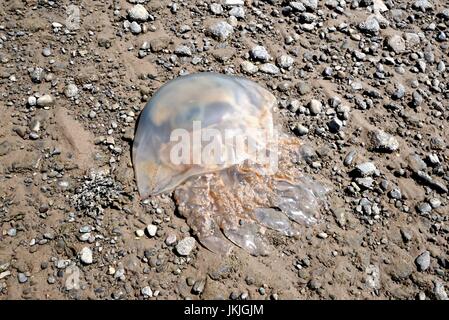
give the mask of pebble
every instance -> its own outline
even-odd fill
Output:
[[[140,230],[136,230],[135,233],[137,237],[141,237],[145,235],[145,234],[144,230],[138,229]]]
[[[183,45],[176,47],[175,52],[175,54],[176,54],[180,56],[192,56],[192,53],[190,48],[189,47],[185,45]]]
[[[262,62],[266,62],[270,60],[271,58],[270,54],[268,52],[265,47],[261,46],[256,46],[252,48],[250,52],[250,56],[255,60]]]
[[[129,28],[133,34],[140,34],[142,32],[142,28],[141,28],[140,24],[135,21],[133,21],[129,26]]]
[[[280,55],[276,60],[277,65],[281,68],[286,69],[290,68],[294,63],[294,59],[290,56],[288,55]]]
[[[141,289],[141,293],[145,298],[149,298],[153,297],[153,292],[151,288],[149,287],[151,286],[146,286]]]
[[[221,42],[223,42],[230,38],[234,32],[234,28],[228,23],[224,21],[220,21],[216,23],[211,25],[207,30],[207,34],[211,35],[213,38]]]
[[[211,3],[209,9],[210,7],[211,12],[215,14],[216,15],[221,15],[223,12],[223,8],[221,4],[215,3]]]
[[[92,251],[89,247],[85,247],[79,252],[80,259],[84,264],[88,265],[93,263],[93,255]]]
[[[438,280],[436,280],[434,284],[434,288],[433,291],[436,299],[439,300],[448,300],[448,296],[446,292],[444,287],[444,283]]]
[[[339,119],[336,117],[334,117],[330,122],[329,120],[328,125],[330,132],[335,133],[339,132],[343,127],[343,122]]]
[[[65,96],[68,98],[72,98],[78,95],[78,89],[76,85],[72,83],[67,85],[64,91]]]
[[[240,6],[235,6],[237,7],[233,7],[229,12],[230,16],[233,16],[239,19],[244,19],[245,17],[245,12],[244,8]]]
[[[375,165],[371,162],[366,162],[356,166],[356,170],[359,175],[363,177],[370,176],[375,173],[375,172],[377,169]]]
[[[309,102],[308,107],[309,109],[311,114],[314,115],[318,115],[322,110],[322,104],[319,100],[313,99]]]
[[[129,10],[128,14],[131,21],[137,21],[142,22],[147,21],[149,17],[149,13],[148,12],[144,6],[140,4],[138,4],[134,6]]]
[[[257,73],[259,69],[256,65],[248,61],[243,61],[240,66],[241,66],[242,73],[243,72],[250,75]]]
[[[389,48],[395,52],[397,54],[399,54],[405,51],[406,47],[406,43],[402,36],[400,35],[395,34],[387,38],[387,43]]]
[[[176,250],[179,255],[184,256],[188,256],[195,247],[196,244],[196,240],[192,237],[187,237],[181,240],[180,240],[176,246]]]
[[[371,142],[373,146],[374,150],[384,152],[393,152],[399,149],[399,144],[397,140],[397,139],[381,130],[377,130],[370,132]]]
[[[206,282],[205,280],[196,280],[194,284],[192,290],[195,294],[201,294],[204,290]]]
[[[380,30],[380,26],[379,22],[375,16],[374,15],[370,15],[365,21],[360,23],[359,25],[359,29],[363,32],[369,34],[378,34]]]
[[[54,105],[55,101],[53,97],[51,95],[47,94],[42,96],[37,99],[37,106],[44,107],[42,108],[49,107],[50,107]]]
[[[280,71],[278,67],[273,64],[269,63],[264,63],[266,64],[261,65],[259,69],[262,72],[267,74],[274,75],[278,74]]]
[[[150,237],[154,237],[156,235],[158,227],[152,224],[149,224],[146,228],[146,230],[148,234]]]
[[[430,264],[430,253],[429,251],[425,251],[419,255],[415,260],[415,264],[417,265],[418,271],[425,271],[429,268]]]
[[[28,281],[28,277],[23,273],[18,273],[18,279],[19,283],[24,283]]]

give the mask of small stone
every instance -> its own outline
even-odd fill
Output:
[[[17,229],[15,228],[10,228],[9,230],[8,228],[7,234],[12,237],[16,236],[17,234]]]
[[[299,124],[298,126],[297,124],[296,130],[297,134],[301,136],[305,135],[309,133],[309,129],[308,128],[304,126]]]
[[[153,293],[152,289],[148,286],[146,286],[141,289],[141,293],[145,298],[149,298],[153,297]]]
[[[235,6],[237,7],[234,7],[229,11],[229,15],[232,16],[233,16],[239,19],[244,19],[245,17],[245,12],[244,8],[240,6]]]
[[[436,299],[439,300],[448,300],[448,296],[444,288],[444,283],[443,283],[438,280],[436,280],[434,284],[434,288],[433,291]]]
[[[171,246],[175,244],[177,240],[177,238],[175,234],[169,234],[165,240],[166,245]]]
[[[37,101],[36,97],[32,96],[29,96],[27,101],[29,106],[35,106],[37,102]]]
[[[393,152],[399,149],[399,144],[397,140],[392,136],[388,134],[381,130],[370,131],[369,136],[374,150],[384,152]]]
[[[281,68],[286,69],[290,68],[294,63],[294,59],[288,55],[280,55],[276,60],[277,65]]]
[[[143,22],[149,19],[149,14],[148,12],[144,6],[140,4],[137,4],[131,8],[128,13],[128,15],[131,21],[138,21]]]
[[[398,54],[404,52],[406,48],[406,43],[402,36],[396,34],[387,38],[387,43],[388,47],[396,53]]]
[[[422,253],[416,258],[415,263],[417,265],[418,271],[425,271],[429,268],[430,264],[430,255],[429,251],[425,251]]]
[[[140,24],[135,21],[133,21],[129,26],[129,28],[133,34],[138,34],[142,32],[142,28],[141,28]]]
[[[213,14],[217,15],[221,15],[223,12],[223,8],[221,4],[213,3],[211,4],[210,5],[210,10]]]
[[[375,16],[374,15],[370,15],[365,21],[360,23],[359,25],[359,29],[363,32],[368,34],[372,34],[376,35],[378,34],[380,30],[380,26],[379,22]]]
[[[359,175],[363,177],[368,176],[372,176],[370,175],[374,174],[377,169],[375,165],[371,162],[366,162],[356,166],[356,171]]]
[[[393,188],[395,189],[392,189],[389,193],[390,198],[398,200],[401,200],[402,198],[401,190],[397,188]]]
[[[265,47],[261,46],[256,46],[251,49],[250,54],[253,59],[256,60],[263,62],[265,62],[269,61],[271,57]]]
[[[197,294],[201,294],[203,292],[205,287],[206,281],[202,279],[203,280],[199,280],[195,281],[195,282],[192,289],[193,293]]]
[[[228,23],[224,21],[220,21],[214,24],[213,24],[207,29],[206,33],[211,36],[215,39],[221,42],[225,41],[233,34],[234,28]]]
[[[192,54],[192,53],[189,47],[185,45],[181,45],[177,47],[176,46],[175,53],[179,56],[191,56]]]
[[[45,57],[49,57],[52,53],[50,48],[48,47],[44,48],[42,51],[42,55]]]
[[[309,109],[311,114],[314,115],[318,115],[322,110],[322,104],[319,100],[313,99],[309,102],[308,107]]]
[[[230,6],[228,7],[235,6],[243,6],[244,4],[244,0],[223,0],[221,1],[223,5],[227,7]]]
[[[54,102],[54,98],[50,95],[47,94],[42,96],[37,99],[37,106],[44,107],[49,107],[53,105],[55,101]]]
[[[430,1],[428,0],[417,0],[413,3],[412,7],[415,9],[423,11],[423,12],[432,8],[433,7]]]
[[[431,212],[432,208],[430,204],[426,202],[422,202],[424,203],[420,203],[417,208],[418,213],[423,214],[421,215],[429,214]]]
[[[262,72],[267,74],[274,75],[278,74],[280,71],[278,67],[273,64],[269,63],[264,63],[266,64],[261,65],[259,69]]]
[[[67,85],[64,91],[64,95],[65,94],[67,98],[71,98],[75,97],[78,93],[78,89],[76,85],[72,83]]]
[[[144,230],[138,229],[140,230],[136,230],[135,233],[137,237],[141,237],[145,235],[145,234]]]
[[[23,273],[18,273],[18,279],[19,283],[24,283],[28,281],[28,277]]]
[[[241,68],[242,72],[246,73],[250,75],[255,74],[259,69],[257,66],[252,63],[248,61],[243,61],[240,66],[241,66]]]
[[[176,250],[178,254],[184,256],[188,256],[194,248],[196,244],[196,240],[192,237],[187,237],[179,241],[179,242],[176,246]]]
[[[335,133],[339,132],[343,127],[343,122],[339,119],[336,117],[329,121],[327,125],[328,125],[329,129],[330,132]]]
[[[154,237],[156,234],[158,228],[156,228],[158,227],[152,224],[151,224],[147,226],[146,229],[147,232],[150,237]]]
[[[441,202],[440,200],[436,198],[433,198],[429,200],[429,202],[432,208],[435,209],[439,208],[441,206]]]
[[[88,265],[93,263],[93,255],[92,251],[89,247],[85,247],[79,252],[80,259],[84,264]]]
[[[328,237],[327,233],[323,232],[318,233],[318,238],[325,239]]]

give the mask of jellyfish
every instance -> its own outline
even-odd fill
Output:
[[[302,173],[298,165],[302,159],[301,154],[302,143],[298,138],[279,129],[272,110],[278,103],[274,95],[257,83],[242,77],[205,72],[182,76],[168,82],[157,90],[140,114],[133,144],[132,157],[138,191],[142,199],[163,193],[171,192],[180,214],[191,228],[200,243],[209,250],[218,254],[229,254],[234,247],[238,246],[254,256],[266,255],[271,251],[265,235],[268,228],[287,236],[299,235],[299,225],[312,225],[318,221],[321,207],[328,189]]]

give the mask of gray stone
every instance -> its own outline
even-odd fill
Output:
[[[224,21],[220,21],[211,25],[210,25],[206,32],[207,34],[211,36],[215,39],[222,42],[226,40],[232,35],[234,30],[232,26],[228,23]]]
[[[280,55],[276,60],[277,65],[281,68],[286,69],[290,68],[294,63],[294,59],[288,55]]]
[[[371,140],[372,145],[374,150],[384,152],[393,152],[399,149],[399,144],[397,140],[392,136],[388,134],[381,130],[374,130],[376,131],[371,131],[369,135]]]
[[[313,115],[317,115],[317,114],[321,113],[322,109],[322,104],[319,100],[313,99],[309,102],[308,107],[309,109],[311,114]]]
[[[66,97],[71,98],[77,96],[78,92],[78,89],[76,85],[72,83],[67,85],[64,91],[64,95],[65,93]]]
[[[448,296],[446,292],[444,287],[444,283],[439,280],[436,280],[434,284],[434,288],[433,291],[436,299],[439,300],[448,300]]]
[[[429,268],[430,264],[430,255],[429,251],[425,251],[419,255],[415,260],[415,264],[417,265],[418,271],[425,271]]]
[[[269,63],[264,63],[266,64],[261,65],[259,69],[262,72],[267,74],[274,75],[278,74],[280,71],[278,67],[273,64]]]
[[[423,214],[429,214],[431,212],[432,208],[430,204],[426,202],[422,202],[424,203],[420,203],[417,208],[418,213]]]
[[[85,247],[79,252],[80,259],[83,263],[88,265],[93,263],[93,255],[92,251],[89,247]]]
[[[416,0],[413,4],[413,8],[418,10],[425,11],[430,9],[433,7],[432,3],[428,0]]]
[[[153,292],[151,288],[148,286],[146,286],[141,289],[141,293],[145,298],[149,298],[153,296]]]
[[[40,107],[44,108],[47,107],[51,107],[55,102],[55,101],[51,95],[47,94],[40,97],[38,98],[36,104]]]
[[[210,10],[213,14],[217,15],[221,15],[223,12],[223,8],[221,4],[213,3],[211,4],[210,5]]]
[[[142,32],[142,28],[141,28],[140,24],[135,21],[133,21],[129,26],[130,31],[134,34],[138,34]]]
[[[245,17],[245,12],[244,8],[240,6],[235,6],[237,7],[233,7],[229,12],[230,16],[233,16],[239,19],[244,19]]]
[[[138,21],[142,22],[147,21],[149,17],[149,13],[148,12],[144,6],[140,4],[137,4],[131,8],[128,13],[129,19],[132,21]]]
[[[192,53],[189,47],[185,45],[181,45],[177,47],[176,46],[175,52],[177,55],[182,56],[191,56],[192,54]]]
[[[265,62],[269,61],[271,57],[265,47],[261,46],[256,46],[251,49],[250,54],[253,59],[263,62]]]
[[[356,170],[360,176],[364,177],[366,176],[370,176],[375,173],[375,172],[377,169],[375,165],[371,162],[366,162],[356,166]]]
[[[380,30],[380,26],[379,22],[375,16],[374,15],[370,15],[365,21],[360,23],[359,25],[359,29],[363,32],[365,33],[377,35],[378,34]]]
[[[339,119],[336,117],[335,117],[330,121],[328,123],[329,131],[333,133],[336,133],[340,131],[343,127],[343,122]]]
[[[387,43],[388,47],[396,53],[398,54],[404,52],[406,48],[406,43],[402,36],[396,34],[387,38]]]
[[[18,273],[18,279],[19,283],[24,283],[28,281],[28,277],[23,273]]]
[[[176,250],[178,254],[184,256],[188,256],[195,247],[196,243],[196,240],[192,237],[187,237],[183,239],[179,241],[179,242],[176,246]]]
[[[158,227],[152,224],[149,224],[146,228],[146,230],[148,234],[150,237],[154,237],[156,235]]]
[[[252,63],[248,61],[243,61],[240,66],[242,71],[243,72],[251,75],[257,73],[259,69],[257,66]]]

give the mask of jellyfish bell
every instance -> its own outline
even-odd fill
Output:
[[[174,190],[173,196],[180,213],[195,232],[197,238],[207,249],[220,254],[228,254],[235,244],[255,256],[268,254],[269,248],[264,236],[266,229],[274,230],[286,236],[293,236],[299,233],[298,224],[310,225],[317,222],[321,203],[326,191],[321,185],[303,175],[296,163],[301,154],[300,150],[301,142],[296,137],[276,131],[273,119],[273,108],[276,104],[276,99],[269,91],[252,81],[240,77],[209,73],[200,73],[180,77],[165,84],[158,90],[144,108],[140,116],[133,146],[133,162],[138,189],[142,198]]]
[[[270,92],[253,82],[243,78],[212,73],[198,73],[177,78],[162,86],[154,95],[142,111],[138,124],[133,147],[133,161],[138,188],[142,198],[171,190],[191,176],[224,169],[252,157],[244,152],[237,152],[235,142],[226,140],[238,136],[247,137],[249,143],[255,143],[262,149],[267,143],[263,138],[272,136],[273,129],[272,108],[277,100]]]

